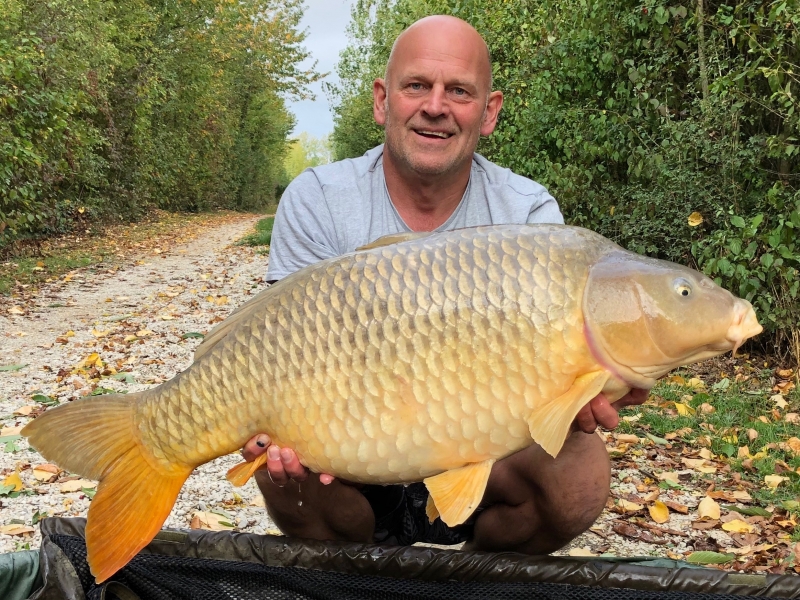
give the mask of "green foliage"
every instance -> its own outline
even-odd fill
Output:
[[[269,246],[271,242],[271,238],[274,221],[274,217],[266,217],[266,218],[259,220],[254,227],[255,231],[245,236],[238,242],[240,245],[255,246]]]
[[[301,0],[260,0],[248,3],[201,0],[155,3],[139,0],[114,4],[97,0],[0,0],[0,173],[0,250],[15,240],[70,230],[98,218],[134,218],[155,207],[177,210],[200,210],[218,207],[241,209],[262,208],[275,201],[277,189],[284,177],[282,165],[293,120],[285,105],[288,98],[306,96],[306,85],[319,77],[313,70],[301,70],[298,65],[309,56],[302,46],[305,35],[298,30],[303,11]]]
[[[291,146],[284,161],[284,166],[289,182],[307,168],[314,167],[331,162],[331,149],[329,136],[325,136],[321,138],[316,138],[303,131],[297,138],[291,140]]]
[[[796,292],[800,249],[795,241],[799,194],[800,114],[797,98],[800,68],[800,1],[740,0],[732,5],[708,0],[701,5],[682,0],[545,0],[534,4],[519,0],[362,0],[353,8],[349,43],[337,68],[343,83],[327,91],[336,104],[333,147],[336,158],[359,155],[382,140],[381,131],[372,123],[372,79],[381,76],[394,38],[404,27],[425,14],[454,14],[473,24],[487,41],[493,58],[494,87],[504,92],[505,101],[496,132],[482,141],[478,150],[490,159],[545,184],[558,200],[568,222],[594,229],[632,250],[698,267],[755,303],[770,336],[762,336],[766,346],[783,351],[793,348],[800,361],[800,310]],[[701,226],[691,226],[686,219],[696,211],[704,218]]]

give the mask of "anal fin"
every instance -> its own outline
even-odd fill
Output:
[[[429,519],[439,516],[445,524],[452,527],[463,523],[474,511],[479,505],[483,497],[492,467],[495,461],[493,458],[478,463],[474,463],[427,478],[424,482],[430,494],[429,502],[426,511]]]
[[[243,462],[236,465],[228,470],[226,477],[234,486],[239,487],[243,486],[253,475],[267,460],[267,453],[265,452],[250,462]]]
[[[429,523],[433,523],[440,515],[432,496],[429,494],[426,506],[426,516],[428,517]]]
[[[528,422],[531,435],[534,441],[553,457],[558,455],[569,433],[571,425],[581,408],[601,392],[610,375],[607,371],[595,371],[577,377],[570,388],[564,394],[533,411]]]

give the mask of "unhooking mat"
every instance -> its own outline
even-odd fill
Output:
[[[513,553],[466,552],[422,547],[406,547],[337,543],[227,532],[165,530],[111,580],[98,587],[89,572],[83,534],[85,519],[45,518],[41,523],[43,541],[39,556],[40,587],[30,595],[31,600],[175,600],[236,599],[299,600],[310,599],[487,600],[491,599],[596,600],[743,600],[756,597],[800,598],[800,576],[735,574],[666,560],[534,557]]]

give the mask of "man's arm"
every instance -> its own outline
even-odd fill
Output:
[[[306,170],[293,180],[286,189],[280,201],[275,219],[270,246],[267,281],[279,280],[307,266],[341,254],[332,217],[324,196],[322,186],[312,170]]]

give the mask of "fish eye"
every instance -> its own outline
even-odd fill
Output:
[[[683,278],[679,278],[674,281],[674,288],[677,293],[684,297],[690,296],[692,292],[692,287],[689,281]]]

